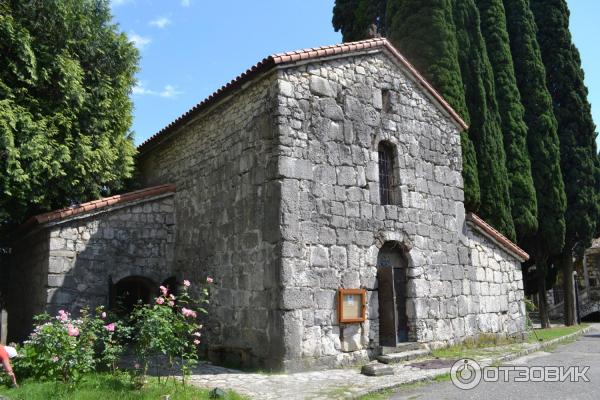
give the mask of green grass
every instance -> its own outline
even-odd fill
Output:
[[[495,335],[487,335],[480,335],[476,338],[470,338],[459,344],[449,346],[432,350],[432,355],[437,358],[448,359],[468,357],[473,358],[479,356],[488,356],[492,355],[496,352],[495,348],[499,346],[505,351],[514,345],[516,345],[522,342],[521,340],[515,338],[499,337]]]
[[[535,329],[535,334],[531,333],[528,338],[528,342],[534,343],[538,341],[538,339],[541,341],[547,341],[571,334],[579,331],[590,326],[587,324],[582,324],[580,325],[568,326],[562,327],[558,327],[542,329]]]
[[[111,399],[128,400],[160,400],[162,395],[170,395],[170,400],[196,400],[209,399],[209,391],[189,386],[183,387],[180,382],[170,380],[166,383],[162,379],[160,385],[156,378],[149,378],[148,384],[141,390],[134,389],[130,383],[127,375],[114,376],[109,374],[89,374],[73,388],[69,389],[64,383],[52,382],[42,382],[24,381],[19,388],[11,389],[4,387],[0,387],[0,395],[8,396],[10,400],[103,400]],[[232,392],[227,392],[226,400],[240,400],[245,398]]]
[[[388,389],[382,391],[371,393],[360,397],[359,400],[382,400],[387,399],[399,389]]]
[[[518,350],[523,342],[519,339],[498,337],[491,335],[481,335],[477,338],[473,339],[469,339],[462,343],[438,349],[432,350],[432,355],[437,358],[447,359],[462,358],[494,357],[509,352]],[[539,338],[541,342],[545,342],[577,332],[587,327],[587,324],[582,324],[577,326],[548,328],[546,329],[535,329],[535,335],[532,331],[526,340],[530,343],[537,343]]]
[[[382,400],[389,399],[392,395],[401,391],[406,391],[418,388],[432,383],[433,382],[445,382],[450,381],[451,378],[449,372],[441,375],[436,376],[431,379],[428,379],[411,383],[404,384],[392,389],[388,389],[368,394],[360,397],[359,400]]]

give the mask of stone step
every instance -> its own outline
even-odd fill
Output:
[[[407,351],[416,350],[423,348],[421,344],[417,342],[406,342],[402,343],[399,343],[396,347],[382,346],[381,347],[381,354],[384,355],[395,353],[403,352]]]
[[[430,351],[426,349],[418,349],[414,350],[411,350],[383,355],[378,356],[377,359],[380,362],[385,364],[398,363],[411,360],[428,355]]]
[[[369,376],[377,376],[394,375],[394,369],[388,365],[379,363],[369,363],[371,364],[364,365],[361,369],[361,374]]]

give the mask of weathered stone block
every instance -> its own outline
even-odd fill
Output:
[[[331,97],[335,97],[336,94],[329,81],[321,77],[315,75],[311,75],[309,84],[310,90],[313,94],[320,96]]]

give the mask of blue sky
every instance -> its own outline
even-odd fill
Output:
[[[341,42],[341,35],[333,30],[331,20],[334,0],[223,0],[219,1],[201,0],[112,0],[111,5],[115,20],[136,44],[141,53],[140,71],[137,76],[139,82],[132,95],[135,106],[133,127],[137,145],[162,128],[223,85],[266,56],[274,53]],[[600,14],[600,0],[567,0],[571,11],[571,28],[575,43],[581,52],[595,122],[600,126],[600,55],[597,50],[600,27],[596,19]]]

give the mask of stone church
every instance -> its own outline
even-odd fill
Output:
[[[128,301],[152,301],[160,283],[176,285],[184,279],[202,283],[208,275],[214,278],[203,352],[213,361],[288,371],[349,365],[369,361],[384,347],[413,341],[428,346],[441,346],[480,334],[519,335],[524,331],[525,319],[521,265],[528,255],[474,214],[464,214],[460,132],[467,128],[461,118],[389,42],[382,38],[272,55],[244,72],[139,146],[139,186],[144,189],[33,217],[15,235],[9,280],[4,282],[9,338],[21,339],[30,332],[33,314],[65,308],[74,311],[86,305],[112,305],[120,295]]]

